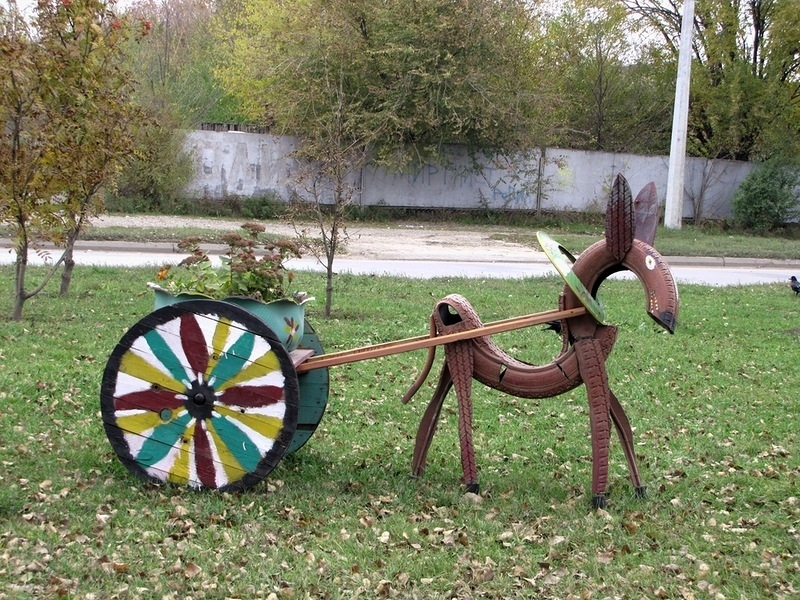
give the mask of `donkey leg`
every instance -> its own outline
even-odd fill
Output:
[[[633,445],[633,432],[625,412],[622,406],[612,390],[609,397],[610,403],[610,411],[611,417],[616,429],[625,455],[629,470],[630,477],[634,488],[634,493],[636,497],[643,498],[646,496],[646,486],[642,485],[641,477],[638,468]]]
[[[416,379],[410,388],[402,398],[401,400],[403,404],[408,403],[422,385],[430,372],[435,358],[436,347],[432,345],[429,349],[425,365]],[[430,337],[436,337],[436,325],[432,316],[429,321],[429,333]]]
[[[452,386],[453,382],[447,363],[445,361],[438,381],[437,386],[420,422],[416,438],[412,462],[412,476],[418,477],[424,474],[427,458],[427,454],[438,424],[444,399],[447,395]]]
[[[472,381],[474,372],[473,364],[472,341],[462,341],[449,344],[445,347],[446,354],[458,400],[459,414],[459,437],[461,449],[461,459],[465,485],[468,492],[479,493],[479,487],[472,434],[473,428],[473,411],[471,395]]]
[[[607,484],[610,434],[609,419],[610,392],[605,365],[603,360],[599,341],[594,337],[577,340],[574,345],[577,355],[581,377],[586,387],[589,403],[590,423],[592,443],[593,470],[592,483],[592,508],[604,508],[606,504],[606,492]]]

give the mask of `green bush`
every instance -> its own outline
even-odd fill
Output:
[[[137,150],[123,169],[118,180],[116,189],[112,195],[119,196],[119,203],[124,203],[123,199],[133,199],[134,204],[148,211],[164,212],[170,209],[182,195],[186,186],[190,183],[193,175],[193,157],[184,150],[185,132],[171,125],[161,125],[154,122],[142,123],[137,135]]]
[[[286,212],[286,203],[277,191],[271,190],[259,196],[244,198],[241,201],[241,216],[251,219],[273,219],[282,217]]]
[[[758,232],[765,232],[781,228],[788,222],[799,215],[798,206],[800,199],[798,188],[800,184],[800,170],[796,164],[792,164],[780,159],[772,159],[763,163],[751,172],[740,185],[733,197],[732,206],[734,219],[737,225],[743,229]]]
[[[251,198],[232,195],[220,199],[208,198],[196,198],[179,195],[170,196],[156,202],[152,199],[141,195],[123,195],[119,193],[108,193],[105,199],[105,207],[107,211],[114,213],[137,214],[161,214],[185,216],[198,216],[228,218],[238,218],[262,220],[279,219],[286,214],[286,204],[276,192],[271,191],[260,196]]]

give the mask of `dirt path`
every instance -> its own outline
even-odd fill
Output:
[[[491,237],[508,231],[501,227],[481,227],[454,229],[428,224],[423,225],[397,224],[382,226],[364,226],[353,224],[347,227],[348,239],[344,256],[351,258],[382,260],[421,260],[499,262],[523,262],[543,259],[541,253],[523,245],[501,241]],[[125,227],[156,228],[190,226],[200,228],[237,230],[244,220],[225,220],[188,217],[138,215],[127,216],[105,215],[93,219],[93,227]],[[290,225],[277,221],[263,222],[269,231],[290,236],[296,234]]]

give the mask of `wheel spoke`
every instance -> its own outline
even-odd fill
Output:
[[[272,470],[288,448],[296,427],[299,401],[297,376],[288,354],[269,327],[245,310],[224,302],[203,300],[184,302],[164,307],[147,316],[128,331],[112,353],[105,370],[101,392],[101,407],[106,431],[114,449],[124,464],[135,474],[153,480],[214,489],[242,489],[256,483]]]

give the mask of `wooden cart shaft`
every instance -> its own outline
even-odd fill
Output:
[[[295,366],[298,374],[316,369],[328,367],[431,347],[468,339],[493,335],[499,333],[583,315],[587,312],[584,306],[567,310],[553,310],[492,322],[481,327],[461,332],[439,336],[433,335],[421,336],[311,357]]]

